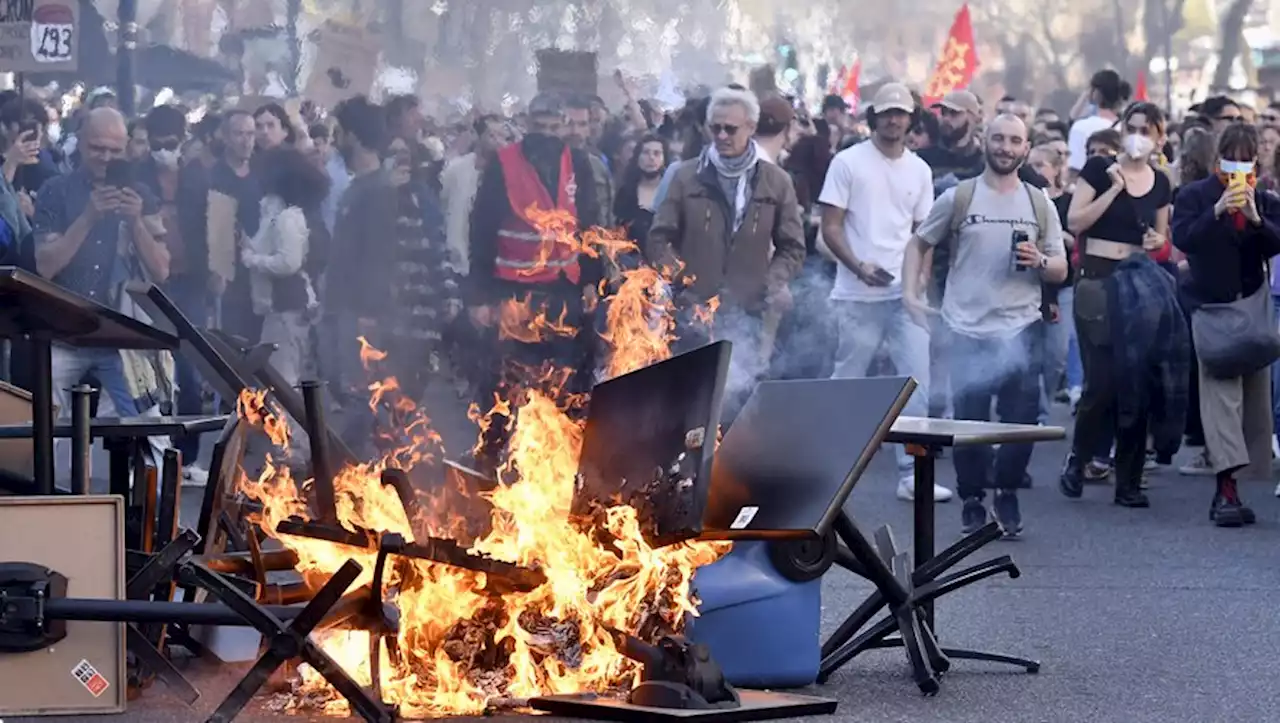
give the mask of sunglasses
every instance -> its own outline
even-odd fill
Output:
[[[181,145],[181,141],[175,138],[174,139],[162,140],[154,140],[150,141],[149,145],[152,151],[157,151],[164,150],[171,151],[178,150]]]
[[[722,133],[728,136],[733,136],[737,134],[740,128],[738,125],[724,124],[711,124],[707,127],[713,136],[718,136]]]

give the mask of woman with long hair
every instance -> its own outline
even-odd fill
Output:
[[[298,134],[286,110],[280,105],[276,103],[268,103],[258,108],[253,115],[256,134],[256,149],[260,152],[274,149],[283,145],[293,147],[297,143]]]
[[[1237,527],[1254,522],[1254,513],[1242,503],[1237,486],[1237,476],[1270,479],[1273,414],[1270,408],[1270,365],[1276,357],[1258,352],[1260,341],[1241,347],[1241,340],[1264,339],[1276,343],[1276,321],[1269,294],[1268,260],[1280,253],[1280,199],[1255,189],[1260,140],[1257,128],[1237,123],[1222,130],[1217,143],[1218,159],[1216,173],[1181,188],[1174,211],[1175,244],[1186,253],[1189,278],[1186,289],[1191,306],[1192,329],[1199,365],[1199,407],[1204,426],[1207,459],[1217,480],[1209,517],[1219,527]],[[1231,330],[1220,328],[1230,314]],[[1235,323],[1247,318],[1248,324]]]
[[[630,159],[623,172],[613,209],[618,224],[626,228],[631,239],[643,250],[656,209],[655,200],[658,188],[669,161],[667,143],[659,136],[650,133],[635,143]]]
[[[306,371],[306,366],[313,357],[311,346],[311,328],[319,306],[314,281],[323,275],[329,252],[329,235],[320,215],[320,207],[328,190],[328,178],[305,154],[292,148],[282,147],[263,153],[261,219],[258,231],[247,243],[242,252],[243,263],[250,273],[250,290],[255,313],[263,317],[261,341],[277,346],[270,359],[288,384],[297,385]]]
[[[1124,425],[1118,424],[1119,393],[1136,393],[1122,389],[1121,350],[1113,344],[1112,323],[1125,310],[1108,308],[1110,277],[1129,256],[1161,249],[1167,242],[1172,190],[1168,176],[1154,167],[1153,160],[1164,119],[1158,108],[1137,106],[1123,118],[1124,134],[1121,154],[1113,160],[1102,156],[1090,158],[1080,171],[1067,214],[1069,231],[1075,235],[1081,252],[1074,301],[1074,312],[1085,381],[1075,423],[1073,446],[1060,480],[1062,492],[1070,497],[1081,497],[1086,465],[1096,465],[1096,457],[1105,454],[1108,432],[1115,432],[1116,462],[1115,504],[1128,507],[1146,507],[1150,504],[1141,489],[1147,449],[1147,418],[1144,410]]]

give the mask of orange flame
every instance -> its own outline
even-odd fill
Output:
[[[483,432],[501,415],[511,430],[508,452],[497,487],[487,492],[445,488],[417,495],[422,518],[410,520],[395,490],[380,483],[381,471],[390,467],[410,470],[424,461],[442,458],[443,449],[425,414],[404,397],[394,377],[378,371],[387,355],[360,338],[362,359],[376,381],[369,386],[371,410],[390,417],[401,432],[378,460],[342,468],[333,482],[339,522],[346,528],[459,539],[473,551],[543,572],[547,581],[535,590],[496,596],[486,591],[484,574],[418,559],[400,558],[388,569],[387,588],[401,614],[397,661],[384,653],[381,662],[383,696],[408,715],[479,714],[492,699],[576,692],[608,692],[633,685],[639,666],[619,653],[608,627],[648,638],[682,629],[686,615],[697,615],[690,582],[696,569],[721,557],[729,544],[692,542],[652,549],[644,540],[636,511],[627,505],[610,508],[598,523],[604,530],[583,530],[570,515],[583,430],[566,412],[585,400],[563,392],[572,369],[529,369],[523,387],[485,410],[473,404],[468,415]],[[610,378],[667,358],[675,335],[671,281],[678,269],[621,269],[620,258],[637,250],[621,231],[591,228],[576,237],[564,213],[528,211],[543,232],[543,264],[557,243],[572,243],[579,252],[609,261],[611,272],[598,291],[607,308],[605,372]],[[297,484],[287,467],[275,466],[270,459],[256,481],[241,475],[240,490],[264,506],[256,522],[269,532],[289,516],[308,517],[307,482]],[[375,553],[308,538],[280,535],[280,542],[297,553],[302,576],[320,585],[349,558],[361,563],[366,572],[356,587],[370,582]],[[528,298],[501,305],[499,336],[528,343],[578,333],[561,314],[553,320],[546,309],[532,309]],[[368,632],[325,632],[315,638],[359,683],[370,684]],[[288,426],[267,404],[264,392],[246,391],[237,404],[243,418],[264,428],[276,446],[288,447]],[[301,685],[290,700],[332,715],[350,712],[318,674],[303,665]],[[713,298],[694,318],[708,325],[719,301]],[[482,528],[466,534],[476,516]]]

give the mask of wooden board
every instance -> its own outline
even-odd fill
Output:
[[[598,59],[594,52],[566,51],[555,49],[543,49],[536,52],[537,64],[537,87],[539,92],[554,92],[573,93],[593,96],[598,94]]]
[[[329,20],[315,33],[316,53],[303,96],[312,100],[320,107],[332,109],[342,101],[358,95],[367,95],[372,92],[376,78],[380,50],[379,37],[363,28],[341,25]]]
[[[0,560],[33,563],[46,566],[68,577],[68,597],[119,600],[125,599],[125,567],[123,547],[123,502],[119,496],[81,496],[73,497],[0,497]],[[48,649],[29,653],[0,654],[0,717],[27,715],[76,715],[121,713],[126,707],[124,623],[69,621],[66,638]],[[87,663],[107,684],[95,694],[76,675],[78,667],[82,672]]]
[[[0,424],[27,424],[32,422],[32,398],[28,391],[0,381]],[[0,469],[25,478],[33,477],[33,465],[34,445],[31,439],[0,440]]]

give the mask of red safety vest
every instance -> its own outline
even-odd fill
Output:
[[[528,218],[526,213],[531,205],[547,212],[554,208],[568,212],[574,219],[573,228],[576,232],[577,209],[575,201],[576,185],[570,150],[566,147],[561,155],[556,198],[554,202],[535,169],[525,156],[519,143],[512,143],[498,152],[512,213],[501,224],[498,232],[495,274],[497,278],[521,283],[540,284],[556,282],[562,274],[575,284],[579,281],[580,273],[577,250],[573,246],[544,237]],[[542,249],[544,244],[554,244],[547,250]]]

